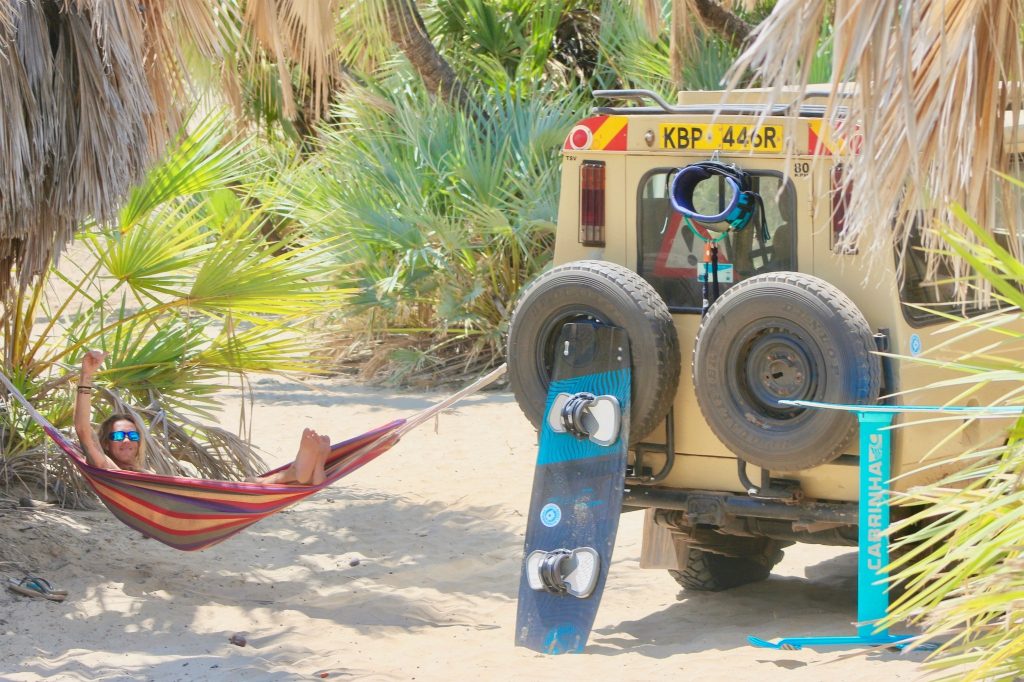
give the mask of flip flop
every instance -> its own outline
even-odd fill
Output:
[[[67,590],[55,590],[47,580],[38,577],[27,575],[20,580],[12,578],[8,579],[7,586],[9,590],[21,595],[37,598],[44,598],[52,601],[59,602],[63,601],[68,595]]]
[[[54,589],[52,585],[46,580],[40,577],[26,574],[26,575],[21,582],[30,581],[36,582],[47,591],[52,594],[67,596],[69,591]]]

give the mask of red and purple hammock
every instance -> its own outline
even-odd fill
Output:
[[[209,480],[98,468],[88,463],[78,446],[43,417],[1,372],[0,382],[63,451],[110,511],[126,525],[173,548],[185,551],[199,550],[218,544],[249,526],[317,492],[373,460],[394,446],[404,434],[460,400],[499,378],[506,369],[502,366],[451,396],[408,418],[397,420],[332,446],[325,467],[325,481],[319,485],[273,484],[254,482]],[[286,465],[266,474],[284,470]]]

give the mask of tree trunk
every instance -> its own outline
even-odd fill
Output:
[[[693,6],[697,12],[703,24],[710,30],[716,33],[735,48],[742,51],[754,27],[740,18],[732,12],[726,9],[715,0],[691,0]]]
[[[670,27],[670,45],[669,50],[670,76],[675,90],[683,89],[682,75],[685,62],[687,58],[688,36],[689,32],[684,30],[684,22],[688,17],[687,4],[686,0],[671,0]]]
[[[429,91],[438,95],[449,104],[465,111],[471,111],[471,102],[468,91],[458,78],[451,66],[437,50],[428,36],[425,25],[413,0],[387,0],[385,4],[388,27],[391,38],[405,55],[422,79]]]

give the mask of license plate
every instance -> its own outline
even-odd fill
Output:
[[[781,152],[783,148],[783,133],[781,125],[716,124],[660,124],[659,148],[666,149],[710,151],[749,151],[765,153]]]

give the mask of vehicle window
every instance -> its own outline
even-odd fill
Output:
[[[958,302],[953,279],[954,275],[947,263],[937,263],[935,272],[929,275],[926,268],[926,252],[923,246],[920,228],[916,225],[910,233],[902,263],[901,300],[905,316],[914,326],[945,320],[938,313],[942,312],[959,316],[972,316],[993,310],[998,307],[996,300],[983,305],[976,301]],[[1009,231],[996,231],[995,236],[997,243],[1013,253],[1015,249],[1011,246]],[[897,248],[897,264],[900,265],[900,254]]]
[[[899,248],[896,254],[898,265],[902,265],[901,296],[905,316],[912,324],[919,325],[944,320],[937,312],[943,312],[960,316],[976,315],[998,308],[996,301],[980,305],[977,301],[957,302],[953,274],[947,263],[939,263],[934,274],[926,271],[926,253],[922,244],[920,225],[915,225],[911,230],[902,261]],[[992,223],[997,226],[994,235],[998,244],[1020,259],[1024,250],[1024,244],[1019,237],[1015,244],[1011,234],[1024,235],[1024,203],[1021,189],[1009,182],[996,182],[994,189],[994,201],[995,211]],[[1011,175],[1019,180],[1024,179],[1024,161],[1018,155],[1011,166]]]
[[[720,233],[710,232],[694,221],[692,230],[672,208],[667,197],[677,168],[665,168],[649,172],[640,183],[638,211],[639,272],[660,294],[671,310],[678,312],[700,312],[704,251],[706,239],[718,237]],[[721,291],[748,277],[765,272],[795,269],[795,200],[792,187],[778,173],[749,171],[753,177],[753,190],[762,196],[770,239],[762,245],[756,217],[742,230],[729,233],[719,244],[719,282]],[[694,191],[694,208],[703,213],[719,213],[731,198],[730,190],[718,177],[700,183]]]

